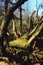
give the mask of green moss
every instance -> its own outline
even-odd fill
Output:
[[[24,47],[28,44],[28,40],[27,39],[28,33],[25,34],[21,37],[13,41],[9,42],[10,46],[13,46]]]

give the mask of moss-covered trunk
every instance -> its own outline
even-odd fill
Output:
[[[27,41],[28,33],[25,35],[23,36],[25,37],[20,37],[20,38],[9,43],[11,45],[9,46],[14,46],[26,48],[31,45],[32,46],[33,45],[32,42],[33,42],[36,37],[37,39],[37,37],[41,31],[43,27],[43,20],[39,25],[38,23],[38,27],[37,25],[33,30],[32,32],[31,30],[31,34],[30,32],[29,37]]]

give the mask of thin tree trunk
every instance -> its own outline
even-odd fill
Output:
[[[35,12],[36,11],[34,11],[31,16],[30,21],[30,30],[34,29],[33,28],[33,16]]]
[[[20,31],[22,34],[22,7],[20,5]]]
[[[8,10],[8,0],[6,0],[4,1],[5,7],[5,16]]]
[[[13,26],[13,31],[15,31],[15,22],[16,21],[12,20]]]

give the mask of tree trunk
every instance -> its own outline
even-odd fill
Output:
[[[33,28],[33,16],[35,12],[36,11],[34,11],[31,16],[30,21],[30,30],[34,29]]]
[[[4,1],[5,7],[5,16],[8,10],[8,0],[6,0]]]
[[[20,5],[20,31],[22,34],[22,7]]]
[[[13,31],[15,31],[15,22],[16,21],[12,20],[13,26]]]

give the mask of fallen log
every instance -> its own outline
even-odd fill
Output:
[[[31,42],[38,36],[41,31],[43,27],[43,21],[34,29],[36,30],[32,33],[30,38],[28,39],[30,40],[20,38],[11,42],[9,42],[10,47],[11,46],[15,46],[27,48],[29,45],[30,47]]]
[[[28,37],[28,33],[25,34],[21,37],[13,41],[9,42],[9,45],[10,43],[12,47],[14,45],[15,46],[19,46],[17,47],[21,46],[19,47],[25,47],[23,46],[27,43],[27,39],[26,38]]]

